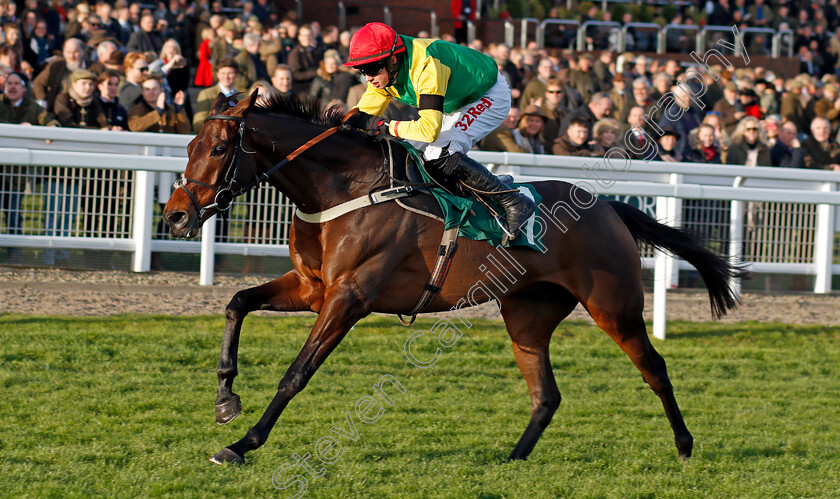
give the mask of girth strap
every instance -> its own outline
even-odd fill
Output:
[[[411,186],[402,186],[370,193],[340,204],[326,210],[310,214],[302,212],[296,208],[295,215],[303,221],[310,223],[324,223],[361,208],[390,201],[407,196],[412,195],[415,189]]]
[[[460,226],[456,226],[444,231],[433,270],[421,296],[414,308],[406,315],[410,317],[407,321],[401,314],[397,314],[400,321],[404,326],[410,326],[415,320],[417,314],[422,313],[439,293],[443,285],[445,280],[457,247],[457,240]]]

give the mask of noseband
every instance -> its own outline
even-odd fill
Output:
[[[252,127],[248,127],[245,123],[245,117],[216,114],[208,117],[205,121],[216,120],[234,121],[238,124],[237,139],[234,155],[221,186],[217,187],[195,179],[187,178],[184,174],[172,185],[176,190],[180,188],[188,195],[198,215],[198,220],[202,221],[207,211],[215,208],[225,218],[236,198],[259,186],[269,178],[275,172],[311,147],[335,133],[339,130],[339,126],[335,126],[318,135],[301,146],[288,155],[280,162],[265,172],[261,173],[257,172],[251,182],[245,186],[233,191],[233,185],[237,182],[240,156],[240,151],[249,154],[254,154],[258,151],[249,151],[244,149],[244,136],[246,129],[258,133],[269,135],[265,131]],[[216,193],[213,204],[201,207],[195,194],[186,187],[190,183],[194,183],[200,186],[210,189]],[[345,115],[343,122],[356,112],[355,108]],[[274,141],[272,139],[272,155],[275,147]]]

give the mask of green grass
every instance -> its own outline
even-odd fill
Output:
[[[559,328],[552,344],[552,362],[564,401],[528,462],[504,463],[528,421],[529,403],[525,384],[515,364],[507,336],[500,323],[478,322],[428,370],[408,363],[402,346],[413,329],[430,330],[430,320],[402,329],[393,318],[371,317],[356,326],[303,392],[290,403],[264,447],[248,454],[246,466],[214,466],[207,458],[241,437],[265,409],[285,369],[296,355],[314,318],[247,318],[243,331],[236,391],[242,396],[244,412],[228,426],[218,427],[214,422],[215,371],[223,322],[221,317],[173,318],[132,316],[103,319],[1,315],[0,382],[4,390],[0,407],[0,488],[4,497],[252,497],[292,495],[272,487],[272,473],[296,454],[312,453],[316,442],[334,425],[347,426],[344,417],[384,374],[394,375],[406,388],[404,395],[390,391],[395,402],[376,423],[365,424],[354,418],[360,437],[355,443],[338,436],[344,453],[321,478],[308,477],[308,497],[833,497],[840,491],[840,328],[747,323],[738,325],[670,323],[668,341],[654,343],[665,358],[687,423],[696,440],[693,459],[677,461],[672,434],[660,404],[623,353],[598,329],[580,322]],[[430,345],[424,336],[414,346]]]

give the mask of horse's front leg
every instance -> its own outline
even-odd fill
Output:
[[[360,296],[351,278],[330,287],[325,294],[323,307],[301,351],[280,382],[275,396],[256,425],[250,429],[242,439],[213,456],[210,461],[219,464],[226,462],[244,463],[244,454],[263,445],[278,418],[291,399],[304,388],[319,367],[357,321],[370,313],[372,305]]]
[[[219,386],[215,409],[217,423],[221,425],[226,424],[233,420],[241,411],[240,397],[232,391],[233,381],[238,373],[237,358],[240,331],[243,321],[247,314],[255,310],[296,311],[310,310],[311,303],[320,293],[310,285],[302,283],[298,274],[291,270],[282,277],[259,286],[237,292],[231,300],[226,309],[226,322],[217,371]]]

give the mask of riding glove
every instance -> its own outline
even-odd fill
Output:
[[[389,134],[388,129],[389,121],[384,117],[372,115],[359,111],[348,118],[345,124],[364,131],[369,137],[383,137]]]

